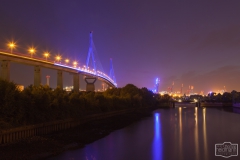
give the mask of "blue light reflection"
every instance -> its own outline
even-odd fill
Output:
[[[152,146],[153,154],[153,160],[161,160],[163,159],[162,154],[163,150],[162,146],[162,142],[161,127],[160,113],[155,113],[154,116],[155,117],[154,121],[155,125],[154,130],[154,137]]]

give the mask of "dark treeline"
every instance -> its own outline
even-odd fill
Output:
[[[129,84],[122,88],[117,88],[109,89],[104,92],[71,92],[69,93],[65,91],[58,88],[53,90],[47,86],[42,86],[36,87],[31,85],[20,92],[15,83],[2,80],[0,80],[0,128],[8,128],[17,126],[34,124],[70,118],[78,118],[84,115],[89,114],[113,111],[131,108],[154,107],[163,106],[171,98],[167,95],[162,96],[153,93],[146,88],[142,88],[140,89],[133,85]]]
[[[209,93],[208,96],[200,98],[203,100],[201,101],[212,102],[221,102],[225,103],[223,102],[229,103],[233,102],[234,103],[239,103],[240,101],[240,92],[238,92],[234,90],[230,93],[229,92],[225,92],[222,94],[218,93],[218,94],[214,92]]]

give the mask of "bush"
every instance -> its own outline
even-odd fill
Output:
[[[37,87],[33,86],[26,87],[22,92],[19,91],[15,83],[2,80],[0,80],[0,127],[2,128],[40,123],[69,118],[78,118],[84,115],[92,113],[106,112],[110,111],[119,110],[130,108],[149,107],[153,107],[160,104],[162,100],[165,102],[169,100],[169,97],[166,95],[162,96],[154,94],[150,91],[145,88],[140,89],[133,85],[129,84],[122,88],[117,88],[109,89],[103,93],[95,92],[82,92],[78,93],[74,92],[68,93],[64,91],[59,88],[53,90],[47,86],[41,86]]]

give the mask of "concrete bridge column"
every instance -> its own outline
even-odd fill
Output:
[[[95,91],[95,87],[94,83],[96,82],[97,78],[87,78],[86,76],[85,81],[87,83],[86,86],[86,91],[93,91],[94,92]]]
[[[0,73],[0,77],[1,79],[9,81],[10,79],[10,61],[6,60],[2,60],[1,63]]]
[[[73,89],[75,92],[79,92],[79,74],[78,73],[74,73],[73,76]]]
[[[40,66],[34,66],[34,86],[40,86],[41,82],[41,70]]]
[[[58,70],[57,73],[57,87],[60,87],[58,88],[63,89],[63,78],[62,71]]]

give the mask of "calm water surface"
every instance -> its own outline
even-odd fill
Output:
[[[50,159],[71,160],[164,160],[178,160],[176,159],[185,160],[211,160],[220,159],[224,160],[226,159],[231,160],[240,159],[240,156],[226,158],[215,156],[215,144],[217,143],[230,142],[240,144],[240,110],[231,108],[228,110],[221,108],[208,108],[186,107],[175,107],[177,108],[165,109],[159,109],[153,112],[152,117],[148,117],[125,128],[113,132],[106,137],[85,146],[85,148],[65,152]]]

